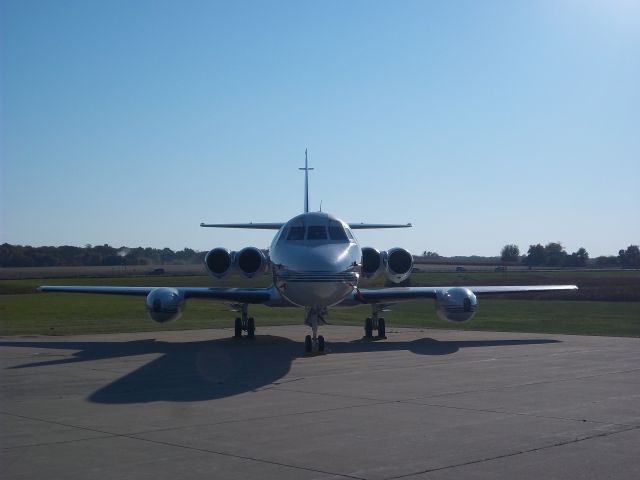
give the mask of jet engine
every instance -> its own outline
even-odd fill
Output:
[[[402,248],[394,248],[386,252],[386,263],[387,275],[390,280],[395,283],[399,283],[409,277],[412,271],[413,265],[413,258],[410,252]]]
[[[262,250],[255,247],[246,247],[238,252],[232,251],[222,248],[214,248],[205,256],[205,264],[208,271],[213,277],[220,279],[224,277],[236,269],[246,277],[251,278],[256,275],[265,273],[268,269],[269,265],[269,260]]]
[[[443,320],[458,323],[465,322],[471,320],[474,316],[477,310],[477,300],[475,295],[471,290],[461,287],[454,287],[444,290],[438,290],[436,296],[436,305],[438,317]]]
[[[362,275],[366,278],[370,278],[376,276],[384,267],[384,252],[380,252],[374,248],[368,247],[364,247],[362,250],[362,266],[361,271]]]
[[[227,275],[231,270],[233,266],[233,257],[231,252],[223,248],[214,248],[205,256],[205,264],[209,273],[216,278],[220,279]]]
[[[251,278],[256,275],[264,273],[267,271],[269,262],[264,253],[259,249],[255,247],[246,247],[236,254],[235,259],[235,263],[239,271],[246,277]]]
[[[163,323],[177,319],[181,316],[184,306],[185,301],[184,297],[177,289],[173,288],[160,287],[152,290],[146,297],[146,309],[150,318],[157,323]]]
[[[361,273],[366,278],[370,278],[375,276],[381,271],[386,269],[387,276],[393,283],[399,283],[408,278],[412,271],[413,265],[413,257],[407,250],[400,248],[394,248],[390,250],[381,252],[371,247],[364,247],[362,250],[362,264]]]

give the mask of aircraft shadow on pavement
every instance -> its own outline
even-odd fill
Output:
[[[259,335],[253,340],[221,339],[191,342],[167,342],[154,340],[99,342],[0,341],[0,347],[24,347],[48,349],[78,350],[70,356],[9,367],[19,369],[71,364],[156,354],[156,358],[89,395],[88,400],[95,403],[112,404],[126,404],[159,401],[185,402],[210,400],[232,396],[251,391],[270,385],[282,378],[288,373],[294,360],[309,356],[302,351],[302,344],[280,336]],[[454,353],[462,348],[528,345],[558,343],[557,340],[537,339],[458,341],[441,341],[429,338],[400,342],[389,341],[375,342],[358,340],[349,342],[326,342],[329,355],[381,351],[392,351],[405,350],[422,355],[446,355]]]

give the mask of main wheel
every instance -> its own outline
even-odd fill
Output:
[[[305,352],[309,353],[310,352],[312,351],[312,347],[313,347],[312,343],[312,339],[310,335],[307,335],[305,338]]]
[[[386,338],[386,326],[384,318],[379,318],[378,323],[378,337],[381,338]]]
[[[255,321],[253,317],[249,317],[248,319],[247,332],[247,338],[251,338],[249,339],[255,338]]]
[[[365,321],[365,338],[369,339],[374,337],[373,336],[373,323],[372,318],[368,317],[367,317]]]
[[[317,337],[318,343],[318,351],[320,352],[324,352],[325,348],[325,340],[323,336],[321,335]]]
[[[242,336],[242,323],[240,318],[236,317],[234,325],[234,338],[241,338]]]

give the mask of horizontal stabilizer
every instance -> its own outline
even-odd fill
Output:
[[[243,223],[221,224],[209,224],[201,223],[200,226],[202,227],[225,228],[253,229],[272,230],[279,230],[285,223],[253,223]]]
[[[250,222],[247,223],[210,224],[202,223],[201,222],[200,227],[225,228],[250,229],[275,230],[279,230],[285,223],[254,223]],[[384,224],[362,223],[349,223],[349,227],[354,230],[359,229],[374,229],[397,228],[407,228],[412,227],[412,223],[402,224]]]
[[[407,228],[412,227],[412,223],[402,224],[380,224],[358,223],[349,223],[349,227],[354,230],[359,229],[373,229],[396,228]]]

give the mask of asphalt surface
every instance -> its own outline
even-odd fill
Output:
[[[107,479],[245,478],[278,479],[346,478],[369,479],[497,479],[640,478],[640,339],[389,328],[387,341],[362,342],[360,328],[330,326],[323,329],[330,354],[305,357],[302,342],[306,327],[259,327],[256,340],[232,340],[230,330],[213,330],[62,337],[0,338],[0,474],[4,480],[24,478]]]

